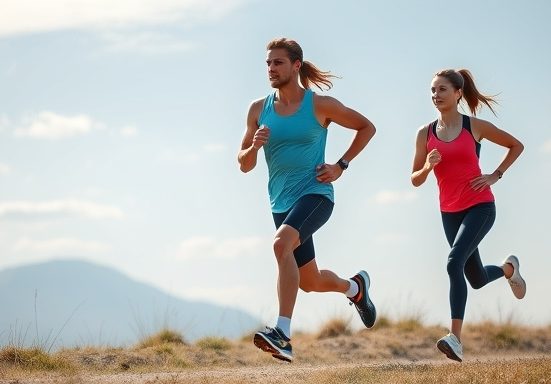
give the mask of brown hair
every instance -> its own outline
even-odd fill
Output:
[[[497,104],[497,102],[493,96],[484,95],[478,91],[475,85],[473,77],[469,70],[465,69],[453,70],[455,69],[448,69],[437,72],[434,77],[440,76],[446,78],[456,90],[461,89],[465,100],[473,116],[476,116],[476,111],[482,107],[481,102],[487,106],[495,116],[495,112],[491,104]]]
[[[321,90],[323,90],[322,86],[326,86],[328,91],[333,85],[330,79],[338,76],[331,75],[330,71],[323,71],[318,68],[311,62],[303,60],[303,51],[299,44],[293,40],[285,38],[279,38],[273,40],[268,43],[266,48],[267,50],[278,49],[284,49],[287,53],[290,60],[293,64],[296,60],[300,61],[301,65],[299,72],[300,81],[303,87],[307,89],[310,88],[310,82],[317,86]]]

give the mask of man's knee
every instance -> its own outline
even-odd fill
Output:
[[[273,246],[273,250],[275,255],[277,259],[282,259],[286,257],[293,257],[293,252],[294,248],[291,242],[282,238],[283,237],[276,236],[274,239]]]
[[[275,256],[279,259],[291,256],[295,248],[296,248],[300,245],[300,241],[298,237],[298,232],[290,227],[286,226],[287,228],[278,231],[275,235],[273,245],[273,249]]]

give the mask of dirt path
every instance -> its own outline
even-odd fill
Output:
[[[0,379],[1,384],[117,384],[195,384],[222,383],[226,384],[249,383],[283,383],[288,384],[312,382],[312,376],[321,378],[319,384],[324,383],[323,378],[341,372],[365,370],[394,371],[413,371],[417,368],[429,370],[438,367],[449,366],[455,369],[467,366],[471,363],[481,364],[503,363],[508,361],[523,362],[533,361],[537,359],[546,359],[546,364],[551,364],[551,356],[531,354],[522,356],[479,356],[464,360],[464,364],[455,363],[445,359],[434,360],[404,361],[396,359],[366,363],[323,364],[323,365],[278,363],[252,367],[248,366],[234,367],[210,367],[187,369],[176,372],[146,372],[142,373],[126,372],[111,374],[89,372],[62,376],[55,374],[40,377],[24,378]],[[551,383],[551,376],[547,382]]]

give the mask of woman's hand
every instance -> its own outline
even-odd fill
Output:
[[[481,191],[488,187],[489,187],[494,184],[499,180],[499,176],[495,173],[491,174],[484,174],[474,179],[470,182],[472,188],[476,191]]]
[[[434,167],[436,165],[442,160],[440,152],[436,149],[432,149],[427,155],[425,164],[425,168],[431,171]]]

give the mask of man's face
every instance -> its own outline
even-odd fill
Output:
[[[300,65],[298,61],[292,64],[285,49],[275,48],[277,49],[268,50],[266,60],[268,71],[268,76],[270,83],[273,88],[280,88],[288,84],[293,78],[293,74],[298,72]]]

